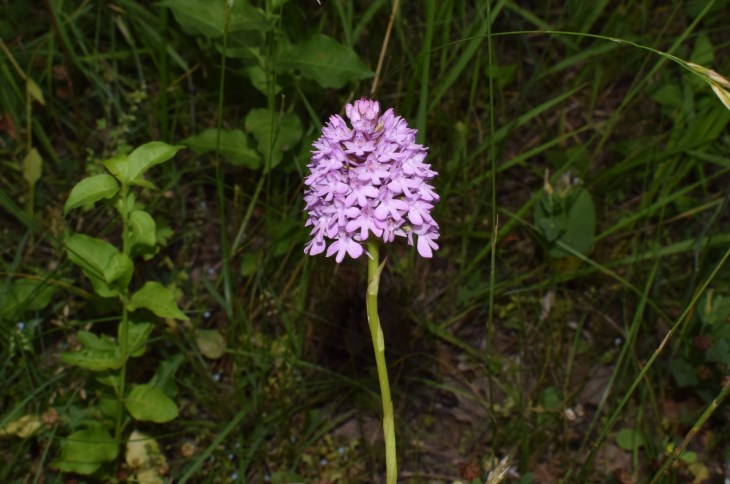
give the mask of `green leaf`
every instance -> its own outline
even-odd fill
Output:
[[[64,215],[73,209],[88,204],[93,204],[102,199],[107,199],[111,198],[117,194],[120,188],[118,183],[115,178],[108,174],[101,174],[86,178],[82,180],[74,186],[64,206]]]
[[[176,384],[175,375],[181,365],[184,361],[184,356],[178,353],[162,361],[159,365],[153,377],[150,381],[151,384],[160,389],[168,396],[172,398],[177,395],[178,389]]]
[[[136,323],[128,322],[127,346],[129,355],[133,357],[138,357],[143,355],[146,349],[147,340],[153,329],[154,325],[150,323]],[[122,337],[122,323],[118,327],[118,340],[121,345]]]
[[[539,201],[535,211],[535,223],[548,243],[549,255],[555,258],[563,258],[573,255],[560,245],[567,245],[577,252],[583,254],[588,254],[593,250],[596,222],[596,215],[591,196],[585,188],[578,186],[573,186],[564,193],[556,194],[545,193]]]
[[[279,57],[277,68],[282,71],[291,70],[299,70],[303,76],[313,79],[323,88],[341,88],[348,82],[362,80],[373,76],[373,72],[363,63],[354,50],[339,43],[332,38],[321,34],[317,34],[304,43],[292,45],[284,50]]]
[[[172,318],[180,320],[186,320],[190,319],[178,308],[173,292],[158,282],[148,281],[144,286],[133,295],[127,305],[128,310],[133,311],[139,308],[145,308],[151,311],[158,316],[164,318]]]
[[[714,62],[714,48],[708,35],[706,32],[700,32],[697,37],[689,60],[694,63],[704,66],[711,66]]]
[[[704,325],[713,326],[728,323],[730,316],[730,297],[714,293],[711,289],[700,301],[697,307],[697,312],[700,319]]]
[[[129,154],[125,156],[121,155],[111,158],[102,162],[109,172],[123,184],[135,184],[149,186],[141,178],[150,168],[171,159],[184,146],[175,146],[160,142],[150,142],[138,147]]]
[[[61,360],[66,363],[93,371],[103,371],[111,369],[117,369],[121,367],[122,363],[121,353],[117,345],[107,337],[99,337],[93,333],[83,330],[77,331],[77,340],[85,348],[79,351],[63,353],[61,355]]]
[[[125,292],[133,273],[133,264],[130,258],[120,252],[112,245],[104,241],[81,234],[70,233],[66,236],[65,243],[69,260],[80,267],[84,273],[91,281],[97,294],[103,297],[113,297]]]
[[[261,92],[265,95],[268,95],[268,91],[267,78],[266,73],[262,67],[257,65],[245,69],[254,88],[255,88]],[[274,84],[274,95],[278,95],[279,92],[281,92],[282,88],[279,84]]]
[[[53,467],[65,472],[73,472],[84,475],[89,475],[93,473],[105,462],[113,461],[118,456],[118,446],[106,430],[98,426],[75,432],[61,440],[61,456],[52,463]]]
[[[261,163],[261,159],[258,153],[253,149],[248,146],[248,136],[241,130],[228,130],[220,129],[220,144],[219,149],[221,154],[233,164],[247,167],[251,169],[258,169]],[[199,154],[215,151],[217,142],[218,132],[217,128],[209,128],[198,134],[185,139],[181,143],[189,147],[194,151]]]
[[[56,288],[43,281],[21,278],[8,283],[7,290],[0,293],[0,317],[9,320],[15,320],[19,318],[24,311],[36,311],[45,308],[50,302],[53,295],[56,291]]]
[[[45,102],[43,94],[40,88],[34,80],[30,78],[26,78],[26,88],[31,97],[41,105],[45,105]]]
[[[64,363],[86,369],[92,371],[103,371],[112,369],[116,370],[122,367],[122,357],[117,347],[113,350],[85,349],[74,352],[61,353],[60,357]]]
[[[617,445],[622,449],[626,451],[634,451],[645,445],[645,439],[642,433],[632,428],[623,428],[617,433],[616,438]]]
[[[706,356],[708,361],[712,361],[724,364],[725,366],[730,367],[730,343],[726,340],[718,340],[713,343],[712,347],[708,350]]]
[[[107,337],[100,338],[95,334],[89,331],[83,330],[79,330],[76,336],[78,341],[84,348],[89,349],[105,351],[114,351],[116,347],[115,343]]]
[[[283,156],[283,152],[289,150],[302,138],[302,127],[299,119],[294,113],[279,113],[260,108],[251,110],[248,114],[245,121],[246,131],[251,132],[257,141],[259,152],[263,154],[265,160],[271,149],[271,159],[269,165],[264,167],[264,172],[268,172],[279,164]],[[272,133],[273,135],[273,147],[272,144]]]
[[[24,158],[22,163],[23,175],[24,178],[32,188],[40,178],[42,173],[42,159],[37,149],[35,148],[31,148]]]
[[[196,332],[195,337],[196,344],[200,352],[207,358],[215,360],[221,358],[225,352],[226,346],[226,342],[222,334],[217,330],[200,330]]]
[[[164,0],[158,5],[166,6],[172,11],[175,18],[186,33],[194,35],[201,35],[211,39],[223,36],[225,29],[225,2],[219,2],[207,0]],[[231,8],[228,27],[228,33],[249,30],[256,30],[265,31],[270,29],[273,24],[267,20],[265,14],[244,0],[236,0]]]
[[[167,422],[176,418],[179,412],[177,406],[173,400],[168,397],[158,388],[150,384],[143,384],[134,387],[125,400],[125,406],[134,419],[140,421],[150,421],[158,423],[162,423]]]
[[[691,364],[680,358],[670,360],[669,367],[678,387],[683,388],[697,385],[699,383],[695,368]]]
[[[132,249],[143,247],[151,248],[155,246],[156,242],[156,225],[154,220],[150,214],[143,210],[133,210],[129,216],[129,222],[131,230],[131,234],[130,241]]]

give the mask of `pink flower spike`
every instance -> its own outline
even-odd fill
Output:
[[[305,254],[314,255],[325,252],[339,263],[347,256],[357,258],[366,251],[362,243],[375,237],[388,244],[398,238],[406,238],[410,245],[416,245],[419,255],[430,258],[438,247],[435,241],[439,238],[439,227],[430,214],[434,204],[439,198],[430,182],[437,174],[426,161],[429,149],[415,142],[417,132],[409,127],[407,121],[389,108],[381,115],[379,102],[363,98],[345,106],[346,118],[332,115],[322,130],[322,136],[314,142],[311,161],[307,166],[309,173],[305,177],[304,209],[311,238],[305,247]]]

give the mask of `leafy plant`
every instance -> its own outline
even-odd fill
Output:
[[[84,420],[85,429],[77,430],[62,441],[61,456],[52,464],[59,470],[92,475],[105,462],[114,460],[117,456],[127,414],[134,420],[164,423],[175,418],[179,411],[168,388],[160,384],[156,376],[150,382],[138,384],[128,389],[126,369],[129,359],[142,356],[146,350],[148,339],[154,328],[153,316],[187,321],[187,317],[177,306],[175,293],[157,281],[147,281],[133,292],[134,258],[155,252],[158,244],[155,219],[137,200],[134,190],[143,188],[154,191],[155,185],[143,177],[151,167],[169,161],[183,147],[157,142],[150,142],[139,147],[127,155],[120,155],[102,162],[108,173],[87,177],[74,186],[64,206],[64,213],[83,207],[89,207],[106,200],[115,208],[121,231],[121,248],[102,239],[68,231],[64,243],[70,261],[77,265],[92,284],[95,293],[100,297],[117,299],[121,306],[120,320],[114,337],[83,330],[78,331],[76,337],[82,349],[60,354],[63,362],[95,373],[97,381],[110,388],[117,403],[111,414],[100,407],[101,413],[114,419]],[[100,401],[108,397],[102,393]]]

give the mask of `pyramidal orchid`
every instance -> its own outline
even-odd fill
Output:
[[[379,248],[381,241],[388,244],[401,236],[424,257],[430,258],[438,247],[439,226],[430,214],[439,197],[429,182],[437,174],[426,161],[427,148],[416,143],[416,132],[390,108],[381,115],[379,103],[373,100],[361,99],[344,107],[349,124],[340,116],[334,114],[323,128],[321,137],[314,142],[311,162],[308,166],[310,173],[305,180],[305,209],[312,239],[305,246],[305,254],[316,255],[325,251],[328,257],[334,255],[338,264],[348,255],[356,260],[364,253],[368,255],[368,285],[366,297],[367,315],[375,356],[383,409],[387,484],[396,484],[397,469],[394,414],[385,359],[385,344],[377,308],[379,282],[384,263],[379,265]]]
[[[351,104],[347,104],[345,110],[350,125],[339,115],[333,115],[323,129],[321,137],[315,141],[311,162],[308,166],[310,173],[305,180],[306,226],[311,226],[312,239],[305,246],[305,253],[315,255],[325,251],[328,257],[334,255],[339,264],[347,254],[354,259],[366,252],[362,245],[371,237],[389,243],[397,237],[404,237],[410,245],[416,245],[419,255],[432,258],[433,250],[438,250],[439,226],[429,213],[439,198],[428,181],[437,175],[425,161],[427,148],[415,142],[416,130],[410,128],[405,120],[389,109],[381,115],[379,103],[373,100],[361,99]]]

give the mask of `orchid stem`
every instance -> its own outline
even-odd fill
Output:
[[[394,415],[393,406],[390,393],[390,389],[385,358],[385,346],[377,306],[377,301],[380,277],[384,264],[379,264],[379,246],[377,242],[369,241],[367,246],[372,258],[368,260],[368,282],[366,303],[368,322],[374,349],[383,409],[383,426],[385,442],[386,464],[386,484],[395,484],[397,480],[397,466]]]

